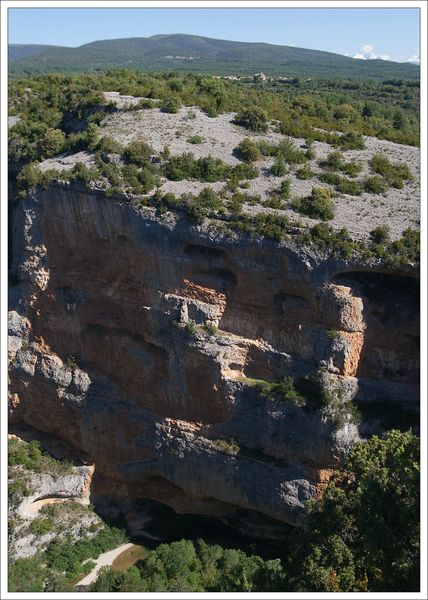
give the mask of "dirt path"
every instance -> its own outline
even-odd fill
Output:
[[[39,500],[29,503],[25,506],[25,510],[26,511],[21,511],[21,515],[25,512],[25,516],[28,518],[34,517],[40,510],[44,506],[53,504],[62,503],[66,502],[70,500],[75,500],[75,498],[63,497],[65,498],[57,498],[51,497],[53,498],[47,498]]]
[[[99,570],[104,566],[110,566],[117,557],[123,552],[135,544],[128,543],[120,546],[110,551],[104,553],[99,556],[98,559],[94,560],[95,566],[93,570],[75,585],[82,586],[87,586],[94,582],[97,578]]]

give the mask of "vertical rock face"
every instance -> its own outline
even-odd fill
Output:
[[[11,418],[58,437],[86,454],[95,465],[93,493],[128,505],[141,498],[150,498],[172,506],[176,510],[232,518],[241,511],[253,511],[293,526],[304,524],[304,503],[324,487],[331,469],[337,466],[367,424],[358,427],[346,418],[339,423],[334,415],[352,400],[364,405],[389,402],[403,410],[418,411],[418,315],[417,272],[377,272],[374,267],[323,258],[297,248],[249,239],[234,239],[176,220],[171,216],[160,220],[152,212],[75,189],[54,187],[24,199],[15,211],[13,260],[9,326],[10,390]],[[275,382],[290,375],[309,399],[305,406],[261,393],[253,379]],[[324,399],[330,395],[337,399],[329,405]]]

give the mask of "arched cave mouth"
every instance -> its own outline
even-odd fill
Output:
[[[144,545],[149,548],[154,548],[163,543],[169,543],[183,539],[194,541],[201,539],[210,544],[218,544],[224,548],[239,549],[251,554],[255,553],[266,559],[273,558],[278,558],[279,552],[284,546],[295,530],[293,526],[276,520],[256,511],[236,507],[234,513],[226,517],[187,513],[181,514],[174,511],[171,507],[152,499],[140,498],[134,499],[132,509],[134,513],[142,512],[144,516],[150,514],[150,522],[144,526],[144,532],[139,534],[131,531],[128,525],[128,515],[120,510],[120,504],[113,501],[111,511],[109,504],[100,496],[94,500],[94,506],[96,511],[108,524],[126,529],[132,543]]]
[[[219,261],[224,259],[228,256],[225,251],[220,249],[201,245],[193,244],[187,244],[184,249],[185,256],[194,259],[202,259],[206,261]]]
[[[343,285],[358,289],[361,293],[371,301],[385,302],[390,300],[390,294],[394,294],[399,300],[409,300],[419,308],[420,284],[419,278],[415,276],[385,272],[371,272],[363,271],[349,271],[336,274],[331,283]]]
[[[191,278],[192,282],[203,287],[216,290],[218,292],[226,294],[230,294],[235,290],[238,281],[236,274],[226,269],[214,268],[203,271],[199,271],[193,274]]]

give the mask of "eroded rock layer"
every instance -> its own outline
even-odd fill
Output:
[[[14,210],[13,227],[14,238],[9,326],[11,418],[57,437],[87,455],[88,462],[96,464],[91,493],[128,507],[136,500],[147,497],[168,505],[178,512],[205,514],[227,519],[242,511],[251,511],[290,525],[303,525],[305,501],[319,492],[353,443],[379,426],[378,405],[409,413],[417,411],[419,366],[418,273],[412,270],[390,272],[379,267],[329,258],[288,245],[222,235],[212,228],[195,227],[170,215],[160,219],[150,209],[142,210],[95,193],[64,187],[53,187],[23,199]],[[305,406],[261,392],[254,380],[276,382],[289,375],[307,399]],[[358,426],[349,418],[337,419],[353,401],[361,407],[373,406],[369,419]]]

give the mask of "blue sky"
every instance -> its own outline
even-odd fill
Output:
[[[353,8],[281,9],[209,9],[205,8],[157,9],[138,8],[134,9],[112,8],[81,9],[37,8],[13,8],[8,10],[9,18],[9,42],[23,44],[27,43],[75,46],[102,39],[133,37],[145,37],[161,33],[186,33],[238,41],[257,41],[330,51],[363,59],[378,58],[400,61],[417,60],[419,56],[419,10],[386,8],[378,9]]]

